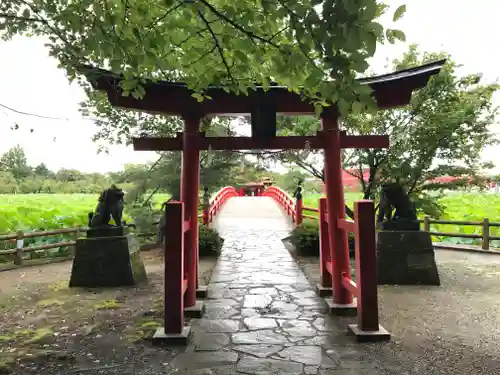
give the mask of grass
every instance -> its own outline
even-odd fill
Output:
[[[14,232],[18,230],[31,231],[40,228],[44,230],[82,226],[86,225],[88,212],[95,207],[98,195],[92,194],[19,194],[17,195],[0,195],[0,234]],[[500,222],[500,194],[464,193],[450,193],[439,201],[446,207],[444,216],[440,219],[455,221],[459,220],[480,221],[487,217],[491,222]],[[435,224],[431,227],[433,231],[470,234],[481,234],[481,226],[465,226]],[[304,195],[304,206],[317,208],[320,194]],[[345,192],[345,203],[352,208],[355,200],[362,197],[359,193]],[[471,239],[446,238],[447,242],[468,243],[479,242]],[[154,196],[154,204],[159,208],[167,196],[162,194]],[[491,228],[491,235],[500,236],[500,228]],[[44,242],[50,238],[57,240],[56,236],[43,239]],[[124,219],[130,220],[125,210]],[[500,246],[500,241],[495,241],[499,244],[494,246]],[[56,248],[54,252],[60,251]]]
[[[474,221],[481,222],[484,218],[488,218],[491,223],[500,223],[500,194],[482,193],[474,193],[454,192],[446,195],[438,201],[445,207],[444,213],[440,220],[459,221]],[[469,225],[467,226],[451,224],[431,224],[431,231],[440,232],[464,234],[482,234],[482,227]],[[452,243],[463,244],[478,244],[481,240],[473,239],[450,237],[437,237],[433,240]],[[318,200],[323,194],[312,194],[304,196],[304,206],[318,208]],[[361,194],[357,193],[347,192],[345,195],[346,206],[353,207],[354,201],[361,198]],[[490,236],[500,236],[500,227],[490,227]],[[500,240],[492,240],[490,243],[492,247],[500,247]],[[308,212],[307,215],[313,215],[313,213]]]
[[[94,210],[96,206],[98,196],[94,194],[28,194],[6,195],[2,194],[0,197],[0,234],[15,232],[19,230],[29,231],[41,228],[45,230],[83,226],[87,226],[88,213]],[[168,196],[164,194],[159,194],[154,197],[153,201],[155,206],[160,210],[161,204]],[[124,219],[130,221],[125,208]]]

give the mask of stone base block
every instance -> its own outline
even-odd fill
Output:
[[[86,233],[86,237],[89,238],[116,237],[119,237],[128,235],[130,231],[128,227],[109,225],[93,228],[89,228]]]
[[[327,298],[325,300],[328,306],[330,313],[334,315],[341,316],[357,316],[357,301],[355,298],[351,304],[338,304],[334,303],[332,298]]]
[[[78,238],[76,242],[74,257],[69,287],[107,287],[136,286],[147,282],[147,277],[145,268],[140,255],[140,247],[138,239],[134,234],[129,234],[124,236],[108,237]]]
[[[160,345],[180,345],[185,346],[188,344],[191,331],[191,327],[184,327],[182,333],[170,334],[166,334],[164,328],[159,328],[155,333],[152,338],[153,344]]]
[[[184,313],[185,317],[194,318],[198,319],[201,318],[204,312],[204,305],[203,301],[199,301],[197,300],[194,306],[186,307],[184,309]]]
[[[207,286],[203,285],[199,285],[196,291],[196,297],[202,299],[206,298],[208,293],[207,292]]]
[[[440,286],[440,280],[435,259],[434,248],[429,233],[417,231],[381,231],[378,233],[377,250],[377,272],[379,285],[431,285]]]
[[[378,331],[365,331],[361,330],[357,324],[349,324],[348,327],[349,332],[355,335],[358,342],[377,342],[388,341],[391,339],[391,335],[387,330],[380,326]]]
[[[315,291],[318,296],[323,297],[331,296],[332,294],[332,288],[330,287],[325,287],[320,284],[316,284],[316,286]]]

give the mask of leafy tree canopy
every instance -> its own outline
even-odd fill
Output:
[[[412,67],[444,57],[448,59],[446,64],[438,75],[432,78],[427,86],[413,95],[410,105],[399,109],[383,111],[374,114],[353,114],[346,117],[343,124],[348,133],[355,135],[374,134],[389,134],[391,146],[387,149],[344,150],[343,163],[345,169],[353,170],[352,174],[360,180],[365,198],[375,198],[377,189],[382,181],[395,180],[400,182],[427,213],[437,215],[439,211],[434,199],[436,191],[474,185],[481,185],[484,181],[481,172],[490,167],[490,163],[481,163],[481,154],[485,147],[498,142],[489,130],[500,110],[492,102],[492,95],[500,88],[498,84],[485,83],[480,74],[459,75],[459,65],[444,53],[422,53],[414,44],[401,58],[395,59],[392,64],[395,70]],[[284,162],[298,165],[317,177],[323,179],[322,154],[304,150],[270,155]],[[291,134],[313,134],[319,127],[319,123],[314,117],[286,118],[281,121],[282,133]],[[447,183],[430,183],[433,179],[441,176],[450,176],[459,178]],[[369,169],[369,180],[364,180],[362,176],[365,169]]]
[[[51,55],[58,59],[71,79],[78,76],[77,67],[89,63],[124,74],[126,80],[121,84],[126,93],[141,97],[144,93],[140,83],[143,78],[183,80],[200,93],[210,84],[218,84],[230,91],[244,93],[258,82],[267,87],[273,81],[296,90],[300,89],[312,98],[338,101],[342,110],[348,110],[353,103],[371,103],[370,89],[355,82],[356,74],[365,72],[368,67],[367,60],[375,54],[377,42],[402,40],[406,38],[401,31],[383,27],[378,21],[389,7],[381,0],[264,0],[250,1],[206,0],[74,0],[1,0],[0,5],[0,37],[8,39],[15,35],[34,35],[46,37]],[[406,8],[403,4],[394,13],[393,20],[397,21],[405,12]]]

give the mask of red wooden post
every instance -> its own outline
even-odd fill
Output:
[[[321,122],[325,143],[324,156],[325,186],[327,202],[328,225],[328,229],[331,258],[333,261],[332,279],[333,289],[333,302],[337,305],[350,305],[353,301],[353,297],[351,293],[342,286],[342,274],[350,275],[349,251],[347,233],[343,230],[338,228],[337,221],[345,218],[344,195],[342,176],[341,146],[340,143],[340,133],[338,125],[338,114],[334,108],[333,110],[323,112]]]
[[[198,250],[198,206],[200,158],[198,144],[200,116],[188,116],[184,118],[184,130],[182,160],[181,187],[181,200],[184,204],[185,213],[185,217],[190,223],[189,230],[185,232],[184,246],[186,250],[185,261],[185,271],[187,275],[188,284],[184,302],[186,307],[194,306],[196,303],[197,274]]]
[[[241,196],[245,196],[245,190],[242,186],[239,190],[239,195]]]
[[[164,259],[165,263],[164,272],[164,280],[165,284],[164,289],[164,325],[165,334],[178,334],[183,332],[184,322],[184,304],[183,300],[184,296],[183,284],[184,278],[184,231],[183,225],[184,221],[183,202],[172,201],[166,204],[165,215],[165,219],[169,226],[169,232],[165,239],[165,252]]]
[[[356,271],[357,269],[356,281],[358,292],[358,299],[357,303],[358,313],[357,317],[359,329],[363,331],[379,331],[379,325],[377,287],[376,258],[375,210],[373,201],[367,200],[355,201],[355,221],[356,231],[355,235],[356,247]]]
[[[320,286],[323,288],[331,288],[332,284],[332,277],[329,272],[326,266],[327,262],[331,261],[331,255],[330,251],[328,231],[327,214],[327,203],[326,198],[323,197],[319,199],[319,235],[320,243]]]
[[[202,221],[203,225],[207,226],[208,224],[209,226],[209,211],[210,207],[209,205],[205,205],[203,206]]]
[[[303,220],[303,209],[302,211],[303,206],[303,202],[302,195],[299,193],[296,198],[295,210],[296,212],[296,225],[298,226],[302,224]]]

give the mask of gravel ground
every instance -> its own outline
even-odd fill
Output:
[[[500,338],[500,256],[441,250],[436,250],[436,256],[442,284],[440,287],[408,286],[379,286],[380,321],[382,326],[390,331],[393,336],[392,343],[380,347],[382,356],[390,355],[392,360],[410,363],[407,373],[436,374],[500,374],[500,358],[498,348],[498,342]],[[319,258],[294,256],[311,283],[317,283],[319,279]]]
[[[152,361],[157,365],[155,373],[169,357],[177,353],[175,349],[158,350],[151,345],[148,339],[157,328],[162,325],[163,301],[163,258],[161,250],[152,250],[141,254],[147,269],[149,284],[135,288],[117,288],[90,290],[79,288],[69,289],[68,284],[72,262],[66,262],[0,272],[0,373],[27,374],[124,374],[123,364],[133,361],[132,373]],[[200,285],[208,284],[217,261],[215,258],[202,258],[199,265]]]

